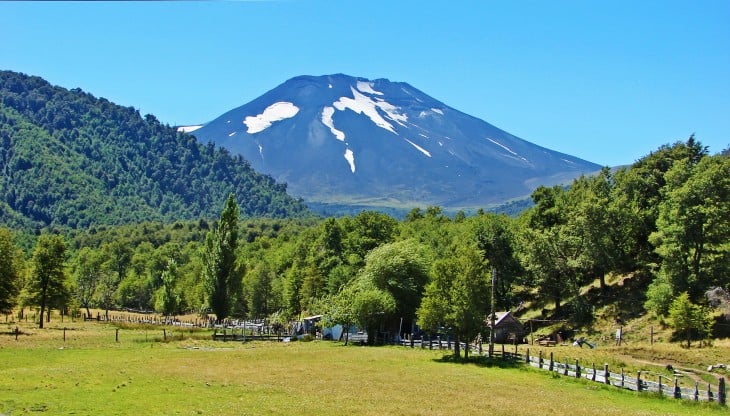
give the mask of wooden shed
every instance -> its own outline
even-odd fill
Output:
[[[505,312],[496,312],[495,321],[495,343],[509,344],[516,343],[523,343],[526,332],[523,326],[518,319],[513,316],[509,310]],[[487,319],[486,325],[489,330],[491,327],[491,314]]]

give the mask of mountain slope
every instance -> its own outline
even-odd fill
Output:
[[[43,79],[8,71],[0,71],[0,216],[4,224],[20,227],[66,226],[79,227],[101,224],[117,224],[141,221],[210,218],[218,215],[228,194],[235,193],[243,216],[263,216],[282,217],[302,214],[307,208],[287,195],[285,185],[276,184],[272,178],[257,173],[242,159],[212,145],[202,146],[193,137],[161,124],[151,115],[141,117],[136,109],[119,106],[76,89],[72,90],[52,86]]]
[[[193,132],[202,141],[211,141],[245,157],[255,169],[287,183],[292,194],[317,203],[345,203],[394,207],[436,205],[448,208],[479,207],[496,204],[527,195],[537,186],[561,183],[580,175],[601,169],[598,165],[535,145],[452,108],[407,84],[380,79],[372,81],[340,74],[319,77],[302,76],[291,79],[249,103],[228,112]]]

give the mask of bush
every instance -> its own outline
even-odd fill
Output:
[[[646,293],[647,299],[644,305],[647,311],[653,312],[658,317],[666,316],[673,299],[673,289],[671,283],[663,276],[658,276],[649,286]]]

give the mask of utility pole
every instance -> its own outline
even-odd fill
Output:
[[[496,273],[496,268],[492,266],[491,294],[491,304],[490,327],[490,333],[488,353],[489,358],[492,358],[494,350],[496,313],[495,310],[495,295]]]

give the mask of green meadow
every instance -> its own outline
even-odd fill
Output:
[[[13,324],[4,326],[0,334],[0,415],[268,415],[294,414],[339,415],[482,415],[540,415],[563,414],[586,415],[728,415],[728,408],[633,393],[522,367],[487,363],[455,363],[444,357],[446,352],[394,347],[372,347],[350,346],[324,341],[280,343],[270,342],[212,342],[210,332],[168,328],[164,335],[160,327],[116,327],[102,324],[77,322],[53,325],[42,330],[22,325],[16,341]]]

